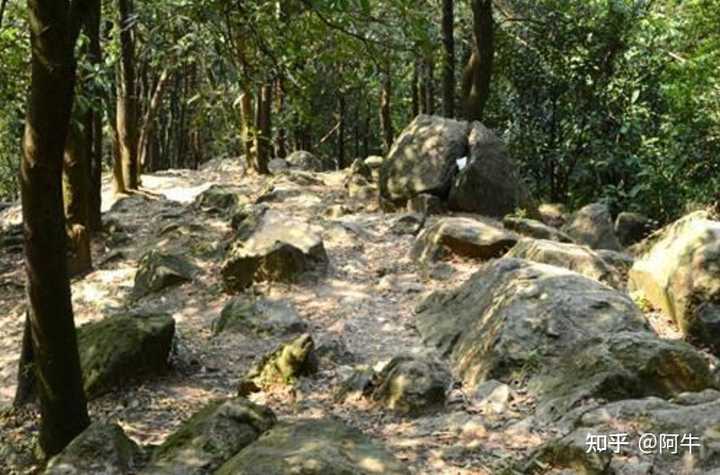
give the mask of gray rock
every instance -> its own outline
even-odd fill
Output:
[[[434,195],[422,193],[408,200],[407,210],[411,213],[419,213],[425,216],[447,214],[447,205],[442,199]]]
[[[489,380],[478,385],[473,394],[472,398],[476,406],[482,409],[485,413],[494,414],[500,414],[506,411],[512,395],[511,389],[508,385],[495,380]]]
[[[615,223],[615,232],[620,242],[624,246],[629,246],[642,240],[652,232],[654,225],[648,217],[638,213],[628,212],[621,212],[617,217]]]
[[[142,451],[124,432],[118,425],[101,422],[95,422],[79,435],[60,453],[50,460],[44,473],[46,475],[88,475],[93,474],[116,475],[128,475],[136,472],[143,459]]]
[[[284,158],[291,168],[302,170],[302,171],[319,172],[323,171],[325,167],[320,159],[311,153],[306,151],[297,151]]]
[[[237,188],[220,185],[213,185],[195,198],[194,205],[196,208],[208,211],[212,211],[227,212],[231,211],[244,201],[241,190]]]
[[[155,450],[150,465],[141,473],[148,475],[202,475],[212,473],[241,450],[254,442],[276,424],[276,418],[270,409],[252,403],[241,398],[222,401],[216,401],[209,404],[181,425],[179,429],[169,436],[165,442]]]
[[[163,373],[167,370],[169,353],[171,349],[175,328],[175,321],[168,315],[148,315],[144,316],[115,316],[81,326],[78,330],[78,342],[80,359],[83,375],[84,389],[88,398],[92,399],[117,388],[127,387],[130,383]]]
[[[230,300],[224,307],[219,318],[213,322],[212,328],[214,335],[229,331],[264,336],[268,335],[277,336],[283,336],[298,333],[303,333],[307,328],[307,323],[301,319],[294,307],[289,302],[263,299],[256,299],[242,295]]]
[[[542,239],[567,243],[572,243],[572,239],[566,234],[551,226],[549,226],[540,221],[530,219],[507,216],[503,220],[503,226],[507,229],[522,235],[536,239]]]
[[[557,203],[543,203],[538,206],[539,219],[545,224],[556,228],[560,228],[564,226],[568,220],[568,214],[564,205]]]
[[[377,170],[377,169],[381,168],[382,165],[384,161],[384,157],[378,156],[370,156],[365,159],[365,164],[373,170]]]
[[[593,203],[582,208],[573,215],[570,221],[563,229],[573,240],[579,243],[587,245],[594,249],[605,249],[617,251],[621,251],[622,247],[615,233],[609,209],[606,205],[599,203]]]
[[[184,258],[178,255],[166,254],[156,250],[153,250],[143,256],[139,263],[138,269],[136,273],[134,281],[133,294],[134,298],[141,298],[150,294],[159,292],[169,287],[192,281],[194,276],[199,270]]]
[[[333,419],[306,419],[293,422],[279,423],[259,440],[241,451],[217,471],[215,475],[259,475],[301,473],[305,475],[359,475],[382,474],[392,475],[409,473],[405,465],[396,459],[379,443],[353,428]]]
[[[288,170],[290,166],[286,160],[281,158],[276,158],[268,161],[268,168],[271,174],[275,175],[280,174]]]
[[[415,213],[405,213],[395,218],[390,226],[390,232],[397,235],[412,235],[416,233],[422,222],[422,216]]]
[[[420,233],[410,253],[410,257],[416,261],[425,262],[436,261],[450,255],[485,260],[500,257],[516,244],[518,239],[516,235],[504,229],[469,218],[454,218],[443,218]]]

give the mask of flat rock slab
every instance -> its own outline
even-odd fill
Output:
[[[257,299],[241,295],[230,300],[224,307],[219,318],[213,322],[212,330],[215,335],[226,331],[239,332],[260,336],[264,335],[281,336],[296,333],[301,333],[307,329],[307,323],[301,319],[293,305],[285,301],[262,299]]]
[[[281,422],[254,443],[241,451],[217,471],[215,475],[257,475],[280,474],[327,475],[385,475],[410,474],[405,464],[400,462],[379,443],[353,428],[333,419],[307,419],[294,422]]]
[[[511,216],[506,216],[502,222],[504,227],[509,230],[528,237],[536,239],[540,239],[568,243],[573,243],[572,239],[566,234],[551,226],[547,225],[541,221],[530,219]]]
[[[236,240],[231,244],[222,267],[222,276],[226,290],[235,292],[244,290],[255,282],[271,281],[292,282],[301,274],[310,270],[324,269],[327,265],[328,259],[321,236],[308,224],[294,219],[287,215],[271,210],[266,210],[258,216],[247,218],[239,225]]]
[[[141,298],[151,294],[156,293],[173,286],[192,281],[193,277],[199,270],[184,257],[177,255],[164,253],[160,251],[154,250],[144,255],[141,259],[134,279],[133,296],[136,298]]]
[[[445,257],[454,256],[486,260],[502,256],[517,243],[518,239],[517,235],[501,228],[486,224],[480,221],[468,218],[453,217],[440,220],[420,233],[410,253],[412,259],[422,262],[431,262],[439,260]]]

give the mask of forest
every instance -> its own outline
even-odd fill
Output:
[[[720,0],[58,0],[0,0],[0,377],[0,474],[24,474],[319,474],[712,474],[720,467]]]

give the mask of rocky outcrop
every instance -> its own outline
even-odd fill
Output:
[[[521,192],[521,185],[516,174],[516,169],[507,155],[504,145],[492,131],[479,122],[473,122],[471,126],[468,141],[467,165],[461,170],[453,180],[448,202],[451,210],[470,212],[492,217],[501,218],[515,211],[524,204]]]
[[[141,298],[150,294],[159,292],[169,287],[192,281],[193,277],[199,270],[183,257],[177,255],[167,254],[154,250],[143,256],[139,263],[138,269],[136,273],[134,281],[133,294],[134,298]]]
[[[124,433],[123,429],[116,424],[111,424],[103,422],[95,422],[79,435],[60,453],[50,460],[43,475],[86,475],[93,474],[116,475],[128,475],[132,473],[137,473],[137,469],[143,461],[143,455],[141,449]]]
[[[324,170],[324,166],[321,160],[310,152],[300,150],[292,153],[285,158],[286,161],[291,168],[298,169],[303,171],[320,172]]]
[[[594,203],[584,207],[576,212],[562,230],[566,233],[576,242],[587,245],[594,249],[605,249],[617,251],[623,250],[616,236],[609,209],[606,205],[599,203]]]
[[[224,306],[219,317],[213,323],[212,328],[213,334],[219,334],[225,332],[238,332],[260,336],[268,335],[281,336],[304,332],[307,328],[307,323],[301,319],[293,306],[289,302],[263,299],[256,299],[245,295],[241,295],[232,299]]]
[[[396,475],[409,473],[405,465],[393,457],[382,445],[355,429],[333,419],[307,419],[294,422],[279,423],[259,440],[241,451],[217,471],[215,475],[259,475],[301,473],[305,475]]]
[[[506,216],[502,222],[504,227],[509,230],[528,237],[536,239],[542,239],[567,243],[572,243],[572,239],[566,234],[553,227],[536,220],[511,216]]]
[[[720,351],[720,222],[712,220],[706,212],[695,212],[664,228],[653,237],[646,252],[638,257],[629,274],[629,286],[642,292],[645,298],[674,321],[686,337],[692,341],[712,349],[716,352]]]
[[[469,388],[487,379],[496,379],[502,382],[525,379],[558,362],[568,349],[590,339],[624,331],[650,332],[642,314],[627,296],[593,280],[565,269],[514,258],[502,258],[486,264],[462,285],[451,291],[434,293],[418,306],[416,326],[426,344],[437,349],[451,360],[456,373]]]
[[[500,257],[517,243],[518,239],[516,235],[504,229],[469,218],[445,218],[428,227],[418,236],[410,254],[412,259],[422,262],[431,262],[450,256],[457,256],[485,260]]]
[[[620,242],[624,246],[630,246],[642,240],[652,232],[653,228],[653,224],[648,217],[638,213],[628,212],[622,212],[618,214],[615,223],[615,232]]]
[[[244,290],[255,282],[270,281],[292,282],[301,274],[310,270],[322,270],[326,267],[328,260],[322,240],[310,225],[296,220],[284,214],[272,210],[268,210],[260,214],[245,217],[239,225],[236,239],[230,246],[221,270],[223,280],[226,290],[236,292]]]
[[[539,240],[523,239],[507,253],[507,257],[513,257],[565,268],[618,289],[624,288],[625,284],[622,274],[602,259],[599,254],[586,246],[545,240]]]
[[[78,342],[85,392],[90,400],[116,388],[125,387],[132,383],[151,376],[164,373],[168,367],[168,360],[175,330],[175,321],[168,315],[144,315],[139,316],[111,316],[99,321],[84,325],[78,329]]]
[[[209,404],[181,425],[179,429],[170,435],[165,442],[154,451],[151,462],[141,474],[152,475],[203,475],[212,473],[241,450],[255,441],[275,425],[276,418],[270,409],[260,406],[241,398],[229,400],[216,401]]]

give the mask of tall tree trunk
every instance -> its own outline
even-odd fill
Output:
[[[411,90],[412,112],[412,116],[413,118],[420,114],[420,102],[419,79],[419,70],[418,61],[416,60],[413,64],[413,72],[411,82]]]
[[[255,158],[253,125],[254,121],[253,114],[253,109],[252,96],[247,92],[243,92],[240,97],[240,101],[241,139],[246,162],[247,171],[254,169]]]
[[[338,119],[339,125],[337,131],[337,145],[338,169],[344,169],[347,165],[345,145],[345,131],[346,125],[345,120],[346,110],[346,102],[343,94],[340,90],[337,97]]]
[[[455,115],[455,91],[456,87],[455,72],[454,12],[454,0],[443,0],[442,17],[442,27],[444,54],[443,61],[443,81],[442,85],[443,105],[443,115],[452,119]]]
[[[117,105],[116,116],[122,174],[126,190],[136,190],[138,186],[138,105],[136,89],[135,50],[133,28],[133,16],[131,0],[116,0],[119,14],[120,44],[121,55],[119,63],[117,85]]]
[[[164,69],[161,74],[154,89],[153,93],[144,115],[139,136],[138,144],[139,170],[143,169],[146,163],[150,144],[156,125],[155,119],[162,103],[162,97],[169,83],[170,76],[169,69]]]
[[[265,175],[270,174],[268,167],[270,159],[272,147],[271,126],[272,98],[272,86],[269,84],[265,84],[259,88],[256,104],[256,139],[255,143],[256,155],[254,165],[254,169],[257,173]]]
[[[427,114],[433,115],[435,112],[435,106],[434,67],[434,63],[432,59],[427,59],[425,63],[425,109]]]
[[[424,60],[418,60],[418,83],[419,105],[419,112],[422,114],[428,114],[429,112],[427,106],[427,92],[426,69],[426,64]]]
[[[25,237],[25,259],[29,316],[32,333],[34,363],[41,406],[40,446],[47,457],[58,453],[76,436],[90,424],[83,390],[66,257],[66,234],[62,192],[63,157],[72,106],[75,73],[74,46],[68,2],[53,0],[28,0],[32,50],[32,72],[24,141],[24,153],[19,176]]]
[[[71,277],[88,272],[92,269],[92,262],[90,246],[88,208],[89,210],[89,186],[90,172],[86,144],[88,140],[86,132],[76,123],[71,123],[65,144],[63,174],[63,186],[64,206],[68,238],[68,271]]]
[[[481,121],[487,101],[489,97],[494,55],[494,31],[491,0],[472,0],[473,22],[473,52],[464,70],[463,85],[463,99],[466,119]]]
[[[276,146],[276,151],[275,153],[278,158],[285,158],[287,155],[287,132],[285,127],[280,126],[277,131]],[[285,108],[285,94],[284,83],[281,77],[276,82],[276,116],[281,118]]]
[[[14,407],[21,407],[34,401],[37,397],[37,379],[33,370],[33,353],[32,330],[29,313],[26,310],[20,358],[18,367],[16,392],[13,403]]]
[[[392,78],[391,63],[387,61],[383,73],[380,98],[380,122],[382,135],[382,139],[385,153],[389,152],[393,142],[394,134],[392,119],[391,99],[392,97]]]
[[[102,218],[101,213],[102,201],[101,197],[102,179],[102,146],[103,142],[102,113],[98,105],[87,111],[85,119],[85,128],[88,136],[86,153],[89,161],[89,174],[88,221],[90,232],[96,232],[102,230]],[[91,6],[86,14],[84,29],[89,41],[88,50],[88,59],[94,65],[102,64],[102,50],[100,38],[101,2],[91,2]],[[96,90],[96,104],[100,103],[100,93]]]
[[[8,0],[0,0],[0,28],[1,30],[2,26]]]

